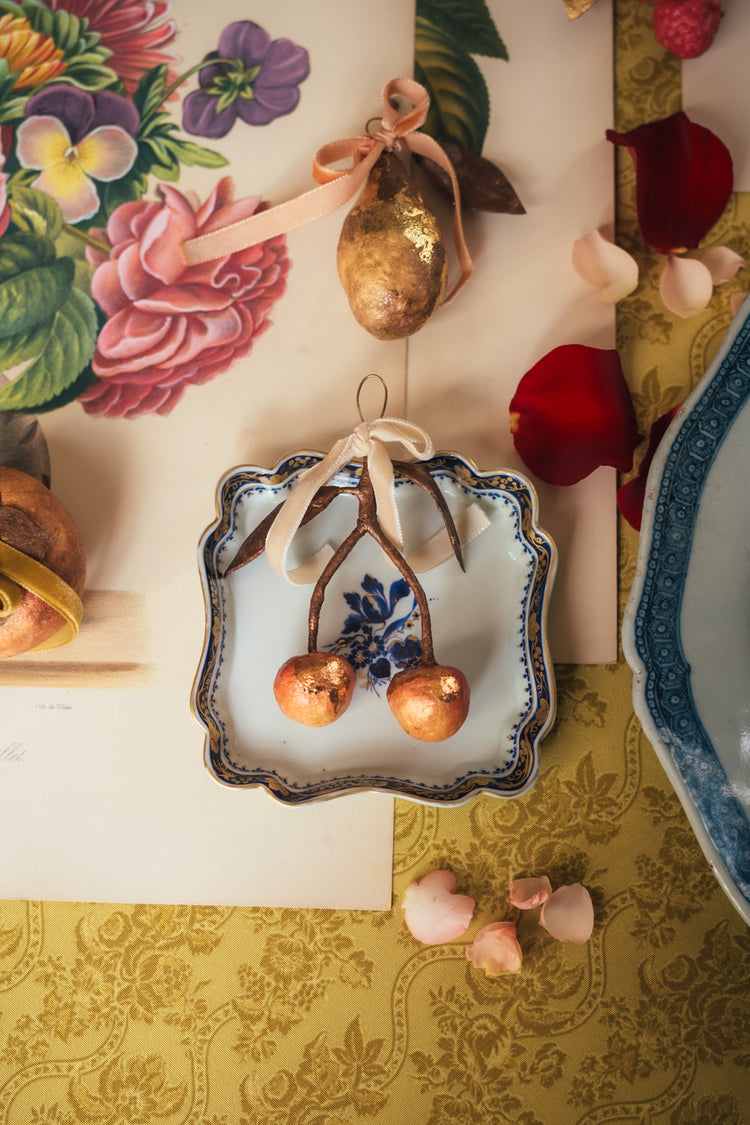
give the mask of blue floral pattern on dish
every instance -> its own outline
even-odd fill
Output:
[[[422,648],[420,639],[411,632],[419,619],[416,599],[406,580],[402,578],[392,582],[387,593],[383,583],[375,577],[366,573],[360,587],[362,592],[345,592],[344,599],[350,610],[338,639],[326,648],[348,657],[365,688],[376,691],[389,682],[395,672],[418,663],[421,657]]]

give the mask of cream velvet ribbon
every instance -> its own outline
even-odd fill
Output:
[[[288,571],[287,558],[291,542],[316,492],[350,461],[366,458],[375,495],[378,520],[384,534],[399,550],[402,545],[401,525],[395,499],[395,483],[392,462],[385,443],[397,443],[409,455],[418,460],[425,460],[432,456],[433,450],[431,439],[421,427],[402,419],[381,417],[373,421],[360,423],[352,433],[336,442],[322,460],[302,473],[273,523],[266,539],[266,554],[271,567],[289,582],[303,584],[314,579],[310,576],[320,569],[320,553],[296,571]]]
[[[265,545],[267,559],[274,570],[291,584],[306,584],[316,581],[334,550],[327,544],[296,569],[288,570],[287,559],[292,540],[316,492],[351,461],[366,458],[375,496],[378,522],[385,535],[400,551],[404,545],[395,496],[395,483],[393,467],[386,443],[396,444],[417,461],[427,460],[434,454],[431,439],[421,427],[402,419],[382,417],[370,422],[363,422],[348,436],[337,441],[323,459],[301,474],[269,530]],[[421,573],[437,566],[454,553],[446,529],[442,528],[405,560],[415,572]],[[462,546],[477,537],[489,524],[489,520],[478,504],[472,504],[455,519],[456,529]]]
[[[61,578],[41,563],[24,554],[0,539],[0,617],[14,612],[20,602],[23,591],[28,591],[40,598],[60,615],[64,624],[49,640],[27,651],[36,652],[59,647],[74,639],[78,632],[83,611],[82,603],[76,592]]]
[[[182,256],[188,266],[225,256],[290,231],[331,212],[353,198],[383,151],[397,151],[403,147],[435,161],[450,176],[454,197],[453,220],[454,236],[461,273],[457,282],[441,303],[446,304],[454,298],[473,274],[473,265],[463,235],[459,188],[453,165],[439,144],[431,136],[417,132],[426,120],[430,102],[426,89],[414,80],[401,78],[390,81],[382,91],[384,109],[380,128],[377,132],[332,142],[322,147],[313,159],[313,176],[320,186],[295,198],[236,222],[189,239],[181,244]],[[413,109],[401,117],[391,103],[394,96],[402,96],[412,101]],[[348,159],[352,162],[350,168],[336,169],[331,164]]]

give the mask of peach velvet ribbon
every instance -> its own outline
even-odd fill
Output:
[[[429,106],[429,95],[422,85],[411,79],[392,79],[382,90],[384,110],[380,128],[377,132],[331,142],[320,149],[313,159],[313,176],[320,186],[290,200],[226,226],[189,239],[181,244],[182,254],[188,266],[225,256],[302,226],[333,211],[351,199],[363,185],[368,174],[383,151],[396,152],[404,147],[437,163],[450,176],[455,200],[453,228],[460,270],[460,277],[441,303],[446,304],[454,298],[473,274],[473,265],[464,238],[461,216],[459,185],[452,164],[440,146],[431,136],[417,132],[425,122]],[[413,108],[402,115],[391,103],[398,95],[412,102]],[[350,168],[334,169],[333,163],[350,160]]]
[[[14,611],[20,601],[19,592],[28,591],[40,598],[60,615],[63,625],[49,640],[27,651],[33,652],[42,651],[62,646],[75,638],[78,632],[83,611],[82,603],[76,592],[61,578],[43,564],[24,554],[5,542],[0,541],[0,610],[3,614]]]

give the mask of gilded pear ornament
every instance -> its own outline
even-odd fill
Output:
[[[338,246],[337,261],[339,276],[353,313],[359,324],[376,337],[383,340],[397,340],[412,335],[424,325],[441,302],[447,286],[447,255],[437,220],[419,191],[410,181],[399,157],[394,152],[384,151],[373,166],[359,199],[344,221]]]

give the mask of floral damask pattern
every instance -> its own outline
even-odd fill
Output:
[[[452,811],[396,802],[393,910],[379,913],[8,902],[0,903],[0,1125],[361,1125],[509,1125],[745,1125],[750,1119],[750,936],[707,865],[677,798],[632,713],[630,673],[622,659],[613,667],[558,667],[558,721],[543,746],[541,778],[526,796],[509,801],[479,798]],[[729,292],[719,291],[708,310],[686,323],[650,310],[658,274],[638,238],[631,173],[622,161],[618,185],[620,238],[639,257],[645,282],[618,309],[618,340],[641,431],[696,385],[729,322]],[[652,40],[649,4],[616,0],[618,129],[679,109],[679,68]],[[595,933],[584,947],[557,943],[508,903],[508,879],[543,872],[557,885],[581,880],[590,890],[595,904]],[[410,880],[447,866],[478,906],[465,940],[438,947],[421,947],[405,928],[400,901]],[[521,973],[491,979],[467,963],[465,949],[481,926],[499,918],[517,919],[524,960]],[[748,247],[750,200],[737,196],[716,235],[717,241]],[[638,535],[623,524],[619,544],[619,600],[623,608],[633,576]],[[748,287],[746,271],[732,288]]]

